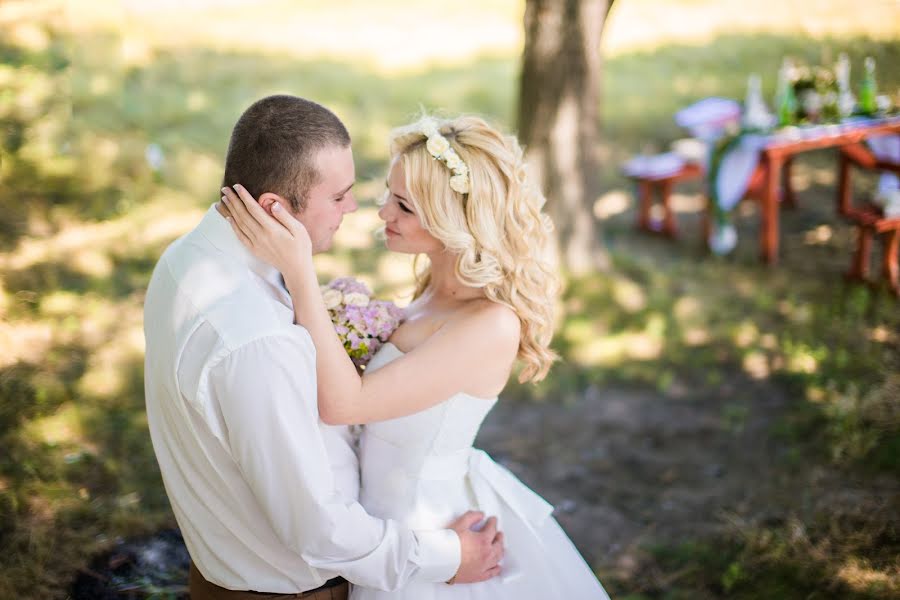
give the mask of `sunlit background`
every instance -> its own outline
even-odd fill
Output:
[[[709,95],[743,99],[748,74],[760,73],[766,100],[773,98],[777,68],[786,54],[812,64],[831,64],[846,51],[858,77],[864,56],[875,57],[880,90],[896,96],[900,87],[900,4],[895,0],[616,0],[603,33],[601,115],[602,192],[592,204],[613,266],[607,271],[569,279],[556,344],[564,359],[540,387],[509,386],[497,417],[486,425],[484,445],[522,468],[515,472],[563,509],[558,517],[614,598],[889,598],[900,592],[898,461],[900,454],[900,302],[879,290],[843,283],[855,243],[852,229],[835,214],[836,157],[821,151],[798,159],[793,181],[801,208],[783,214],[782,261],[772,269],[757,261],[758,210],[750,203],[738,210],[739,246],[728,259],[709,256],[700,238],[701,189],[696,183],[677,188],[674,200],[683,235],[674,243],[634,232],[634,190],[618,169],[634,153],[663,150],[682,133],[671,118],[677,109]],[[515,122],[524,2],[407,0],[324,2],[293,0],[0,0],[0,598],[64,598],[76,577],[119,540],[151,535],[174,525],[149,441],[143,405],[142,302],[154,263],[168,243],[193,227],[216,197],[230,128],[249,103],[271,93],[290,93],[320,101],[341,116],[352,134],[362,208],[344,222],[333,253],[317,257],[322,279],[355,273],[382,295],[405,304],[411,289],[410,260],[386,254],[373,234],[379,224],[373,201],[384,181],[389,129],[426,110],[479,113],[512,132]],[[583,444],[572,458],[543,457],[565,439],[540,444],[543,421]],[[612,406],[619,416],[592,421],[591,410]],[[870,194],[874,176],[861,175],[855,191]],[[712,464],[726,474],[691,480]]]

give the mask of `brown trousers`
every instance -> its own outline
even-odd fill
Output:
[[[206,580],[191,562],[190,569],[189,587],[191,600],[280,600],[295,599],[316,600],[347,600],[349,592],[349,584],[345,581],[339,585],[328,588],[292,594],[283,594],[252,591],[238,591],[225,589]]]

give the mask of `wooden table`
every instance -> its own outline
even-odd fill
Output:
[[[770,265],[777,263],[779,250],[779,187],[782,169],[795,155],[809,151],[842,146],[861,142],[871,137],[883,134],[900,134],[900,118],[895,117],[887,121],[877,121],[871,124],[859,123],[850,128],[845,126],[823,127],[819,130],[804,133],[803,129],[797,129],[798,137],[788,139],[785,133],[775,137],[765,145],[761,152],[761,163],[763,170],[763,183],[760,203],[762,220],[760,235],[761,258]]]

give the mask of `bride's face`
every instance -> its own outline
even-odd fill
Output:
[[[399,161],[395,160],[391,167],[387,181],[387,189],[385,201],[378,213],[380,217],[385,223],[386,246],[390,250],[397,252],[416,254],[421,253],[430,254],[443,251],[443,244],[433,236],[423,227],[419,218],[415,211],[406,187],[404,171]]]

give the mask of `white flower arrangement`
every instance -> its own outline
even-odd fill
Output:
[[[448,140],[439,131],[435,121],[428,119],[421,124],[420,131],[427,137],[426,149],[434,158],[443,162],[452,173],[449,184],[452,189],[461,194],[467,194],[470,190],[469,168],[451,146]]]

